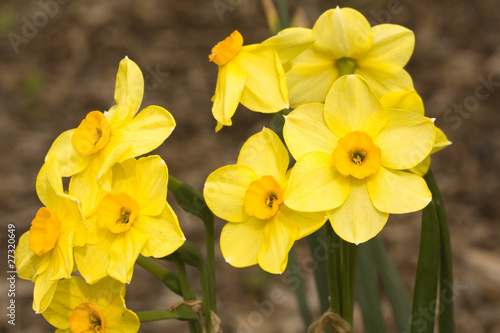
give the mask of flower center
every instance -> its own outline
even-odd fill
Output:
[[[29,240],[31,250],[39,256],[53,249],[55,246],[59,237],[60,223],[55,213],[45,207],[41,207],[38,211],[31,224]]]
[[[339,140],[337,145],[332,155],[333,163],[340,174],[346,177],[350,175],[358,179],[363,179],[374,173],[378,172],[381,164],[381,149],[375,145],[371,137],[363,131],[355,131],[348,134]]]
[[[85,333],[96,332],[105,333],[105,320],[101,313],[93,303],[82,303],[75,307],[71,315],[70,320],[70,329],[72,333]]]
[[[241,50],[243,43],[243,38],[239,32],[236,29],[231,35],[224,40],[218,43],[216,46],[212,48],[212,52],[209,56],[209,60],[215,63],[220,66],[225,64],[232,59]]]
[[[130,229],[131,226],[137,217],[139,212],[139,206],[135,200],[127,194],[120,193],[118,194],[107,194],[102,200],[97,212],[97,223],[99,228],[107,228],[112,232],[116,234],[124,232]]]
[[[283,190],[279,184],[273,176],[266,175],[250,183],[246,191],[244,201],[244,206],[246,213],[250,216],[254,216],[259,219],[264,220],[274,216],[278,210],[280,205],[283,201]]]
[[[348,57],[344,57],[339,59],[337,59],[335,64],[339,71],[339,77],[346,75],[354,74],[354,71],[357,66],[356,62],[357,61],[353,59]]]
[[[109,140],[111,129],[111,127],[108,121],[102,113],[98,111],[91,111],[75,130],[72,136],[71,141],[73,146],[80,154],[85,155],[92,154],[104,148]]]

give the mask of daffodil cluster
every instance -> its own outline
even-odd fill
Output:
[[[267,129],[253,136],[243,145],[236,164],[222,167],[213,172],[206,181],[204,193],[208,205],[217,216],[228,221],[221,234],[221,248],[226,261],[237,267],[259,264],[267,272],[282,273],[286,266],[288,252],[295,241],[317,230],[329,219],[332,229],[345,241],[357,244],[368,241],[380,232],[391,214],[409,213],[423,209],[431,200],[432,196],[423,178],[429,169],[430,155],[450,144],[443,132],[434,126],[434,120],[424,116],[423,102],[415,91],[411,77],[404,68],[414,49],[414,32],[399,25],[383,24],[372,27],[363,15],[353,9],[336,7],[322,14],[311,29],[289,28],[260,44],[243,46],[243,37],[236,31],[213,48],[209,58],[220,67],[212,111],[218,125],[216,130],[229,125],[239,102],[252,111],[267,113],[280,112],[284,117],[283,133],[285,146],[271,130]],[[296,162],[289,170],[289,151]]]
[[[144,79],[138,66],[127,57],[119,63],[114,99],[117,103],[106,112],[91,111],[77,128],[62,133],[54,142],[39,173],[36,184],[37,193],[43,206],[32,221],[30,230],[21,237],[16,252],[17,275],[34,282],[34,297],[33,308],[62,332],[86,332],[90,331],[137,332],[139,324],[138,316],[126,308],[124,303],[125,289],[124,284],[130,282],[135,262],[140,254],[147,257],[163,257],[172,253],[182,245],[185,239],[176,215],[166,200],[168,179],[167,164],[158,156],[139,157],[160,146],[175,128],[175,120],[167,110],[157,106],[149,106],[138,113],[144,90]],[[70,177],[68,190],[63,188],[63,177]],[[77,269],[84,280],[72,275]]]

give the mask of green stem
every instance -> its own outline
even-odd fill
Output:
[[[207,272],[206,276],[208,285],[210,305],[212,311],[216,312],[215,268],[215,248],[214,225],[214,218],[213,214],[207,206],[203,196],[201,193],[189,185],[180,181],[169,174],[169,179],[168,188],[174,195],[181,208],[199,218],[204,222],[206,238]]]
[[[315,261],[317,267],[314,271],[314,275],[316,284],[317,291],[320,302],[321,313],[325,313],[329,309],[328,288],[328,272],[326,262],[327,264],[326,258],[321,259],[318,251],[322,250],[326,250],[320,242],[324,242],[325,236],[325,228],[331,228],[329,224],[325,224],[323,227],[318,230],[308,237],[309,241],[310,251]]]
[[[439,315],[439,332],[454,332],[454,314],[453,296],[448,297],[453,294],[453,279],[452,256],[450,237],[445,208],[438,186],[430,169],[424,177],[432,194],[436,209],[438,221],[439,221],[440,241],[441,258],[440,269],[440,308],[442,311]]]
[[[281,22],[281,29],[285,29],[290,27],[290,17],[287,0],[278,0],[278,10]]]
[[[170,289],[177,294],[182,295],[181,290],[179,278],[175,273],[171,272],[159,264],[154,261],[150,258],[139,255],[138,260],[137,258],[136,263],[152,274],[158,278]]]
[[[342,283],[340,275],[342,270],[341,259],[341,240],[337,234],[333,231],[332,226],[328,225],[325,227],[328,258],[328,280],[329,284],[330,306],[331,311],[342,316],[342,304],[341,300],[342,294]]]
[[[356,270],[359,247],[356,245],[342,240],[342,311],[342,316],[346,322],[352,326],[353,322],[354,300],[356,277]]]
[[[186,306],[181,306],[175,310],[156,310],[137,312],[140,322],[148,322],[155,321],[172,319],[185,320],[195,321],[199,319],[197,314],[190,308]]]
[[[288,270],[290,273],[292,281],[299,281],[298,285],[292,287],[296,297],[299,307],[300,314],[305,326],[308,327],[312,324],[312,320],[309,308],[308,307],[306,299],[304,286],[303,281],[300,275],[300,271],[299,266],[296,259],[295,252],[293,246],[288,255]]]

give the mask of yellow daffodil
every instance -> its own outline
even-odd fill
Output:
[[[114,333],[133,333],[138,332],[140,324],[138,316],[133,312],[126,308],[124,299],[125,295],[125,286],[121,283],[109,277],[105,278],[93,285],[86,284],[81,278],[74,276],[69,279],[63,280],[57,283],[57,287],[52,301],[47,309],[43,314],[44,318],[52,325],[57,328],[56,332],[61,333],[85,333],[89,332]]]
[[[207,179],[204,189],[204,196],[209,207],[217,216],[229,222],[224,227],[221,234],[220,243],[223,256],[228,263],[236,267],[245,267],[258,263],[262,269],[271,273],[282,273],[286,268],[289,252],[295,240],[307,236],[322,226],[326,222],[325,213],[304,213],[295,211],[290,208],[282,201],[287,194],[289,156],[287,151],[277,135],[269,129],[265,129],[247,140],[241,150],[236,164],[222,167],[214,171]]]
[[[312,30],[315,41],[311,48],[307,50],[294,59],[292,67],[286,74],[289,91],[291,107],[295,108],[303,104],[309,103],[324,102],[328,92],[337,78],[345,74],[359,74],[367,80],[377,95],[380,96],[390,91],[410,90],[414,87],[410,76],[403,68],[409,60],[414,48],[414,37],[413,32],[401,26],[392,24],[383,24],[372,27],[363,15],[357,11],[350,8],[337,8],[326,11],[318,18]]]
[[[266,113],[273,113],[288,108],[288,95],[284,71],[278,55],[274,48],[263,43],[243,46],[243,38],[238,31],[234,31],[230,36],[216,45],[209,56],[210,60],[219,66],[215,95],[213,101],[212,113],[217,122],[216,132],[224,126],[232,126],[231,118],[234,114],[239,103],[251,110]]]
[[[304,211],[326,211],[336,233],[346,241],[358,244],[366,241],[375,236],[384,226],[390,213],[396,214],[416,211],[425,207],[431,201],[431,194],[422,178],[412,173],[405,171],[419,164],[432,151],[436,134],[432,120],[414,112],[384,108],[366,81],[358,75],[347,75],[337,79],[327,97],[325,104],[306,104],[292,111],[286,119],[284,129],[284,136],[291,153],[297,160],[291,175],[288,191],[284,198],[284,203],[293,209]]]
[[[90,112],[77,128],[62,133],[54,142],[47,155],[55,155],[60,163],[62,176],[72,176],[69,191],[82,200],[83,210],[86,216],[91,215],[96,207],[91,204],[100,199],[99,184],[109,189],[109,183],[111,175],[108,171],[114,164],[149,152],[161,145],[174,129],[175,121],[171,114],[166,110],[157,106],[149,106],[136,115],[138,111],[142,100],[144,89],[144,80],[141,72],[137,65],[128,58],[124,58],[120,63],[118,71],[114,98],[117,103],[107,112],[94,111]],[[78,192],[73,188],[85,189]]]
[[[168,171],[165,162],[158,156],[151,156],[138,159],[129,159],[112,167],[113,178],[110,191],[106,193],[98,206],[96,213],[88,218],[89,234],[86,246],[75,249],[75,260],[79,270],[88,283],[94,283],[108,275],[124,283],[130,282],[132,276],[134,263],[139,255],[158,257],[163,257],[170,254],[182,245],[185,239],[179,225],[177,217],[170,206],[166,201],[168,177]]]
[[[424,114],[424,105],[422,100],[415,90],[404,91],[390,92],[380,97],[380,101],[385,108],[391,108],[404,110],[417,113],[423,116]],[[434,154],[447,146],[451,144],[444,133],[435,125],[436,139],[430,154]],[[420,176],[424,176],[429,170],[431,160],[429,155],[424,160],[414,167],[408,170]]]
[[[35,282],[33,308],[37,312],[43,312],[47,307],[54,293],[57,281],[60,279],[69,277],[74,270],[73,247],[84,245],[86,240],[86,224],[77,199],[64,193],[62,182],[58,169],[57,160],[49,158],[42,167],[37,178],[36,186],[37,194],[45,207],[40,208],[32,222],[30,230],[21,236],[15,255],[18,276]]]

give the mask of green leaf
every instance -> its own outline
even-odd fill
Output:
[[[419,255],[416,278],[414,293],[411,328],[411,333],[432,333],[434,330],[434,324],[436,311],[440,258],[440,237],[439,224],[435,206],[433,201],[423,210],[422,219],[421,238]]]
[[[379,280],[376,271],[373,257],[369,243],[374,240],[370,240],[369,242],[359,245],[358,270],[356,281],[357,296],[361,309],[363,320],[364,333],[382,333],[385,331],[384,322],[381,309],[381,304]]]
[[[367,243],[370,248],[375,264],[378,273],[384,289],[392,308],[395,321],[399,332],[409,332],[410,330],[411,306],[410,301],[403,284],[394,265],[386,252],[383,242],[378,235],[375,238]]]

